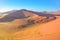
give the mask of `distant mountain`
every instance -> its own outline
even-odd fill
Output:
[[[24,9],[20,9],[22,10],[14,10],[3,13],[1,14],[9,14],[7,15],[2,18],[0,18],[0,22],[8,22],[12,21],[16,19],[21,19],[31,17],[31,18],[35,16],[41,17],[40,16],[44,17],[45,15],[46,18],[53,17],[55,18],[56,15],[54,14],[49,14],[42,12],[37,12]]]
[[[21,10],[17,10],[19,11],[13,11],[5,12],[6,15],[6,13],[9,14],[4,17],[0,19],[0,21],[11,21],[15,19],[20,19],[25,18],[25,16]]]

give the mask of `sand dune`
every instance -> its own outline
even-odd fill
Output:
[[[59,18],[55,20],[47,23],[46,24],[44,23],[40,25],[40,24],[33,25],[30,27],[25,29],[18,32],[17,32],[13,35],[15,39],[28,40],[60,40],[59,36],[60,38],[60,18]],[[32,26],[33,26],[33,27],[32,28]]]
[[[0,35],[0,39],[4,39],[5,40],[6,39],[7,40],[12,38],[12,40],[60,40],[59,36],[60,38],[60,16],[56,16],[55,14],[59,14],[58,15],[60,14],[59,12],[51,12],[48,14],[46,14],[42,12],[41,13],[39,12],[35,12],[27,10],[22,9],[24,10],[19,10],[7,12],[8,15],[4,15],[6,14],[2,15],[1,13],[0,18],[0,33],[1,31]],[[31,23],[34,22],[34,24]],[[33,21],[32,22],[32,20],[33,20]],[[21,28],[20,29],[20,27],[21,27]]]
[[[56,14],[60,15],[60,12],[49,12],[49,14]]]

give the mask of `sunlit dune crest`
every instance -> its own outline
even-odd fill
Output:
[[[9,14],[0,14],[0,18],[2,18],[6,16],[7,15]]]

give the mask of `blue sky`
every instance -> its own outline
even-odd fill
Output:
[[[19,9],[26,9],[36,11],[60,11],[60,0],[0,0],[0,10],[1,12],[9,10],[11,10],[16,9],[14,10]]]

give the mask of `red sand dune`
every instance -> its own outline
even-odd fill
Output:
[[[49,12],[49,14],[60,14],[60,12]]]
[[[18,39],[27,40],[60,40],[60,18],[55,19],[57,20],[51,21],[49,22],[45,24],[45,23],[40,25],[40,24],[35,25],[34,27],[27,30],[27,29],[20,31],[16,33],[15,32],[14,38]]]

